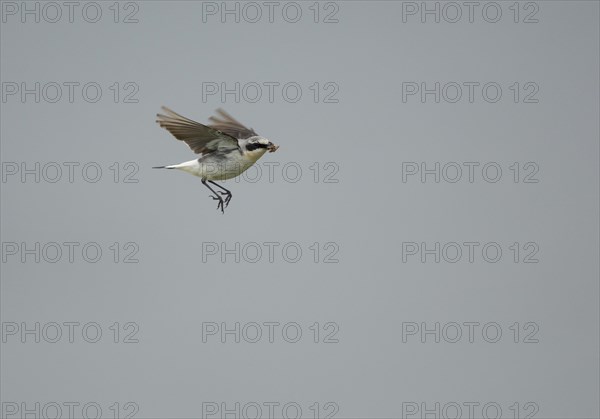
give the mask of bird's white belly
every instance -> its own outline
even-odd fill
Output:
[[[207,162],[199,164],[198,176],[211,180],[217,181],[221,181],[234,178],[242,173],[254,164],[254,162],[242,161],[226,161],[228,162],[214,163]]]
[[[196,160],[183,163],[174,167],[178,169],[199,177],[204,178],[209,180],[220,181],[231,179],[241,174],[253,165],[264,153],[255,153],[243,155],[236,152],[228,154],[226,158],[214,158],[210,156]]]

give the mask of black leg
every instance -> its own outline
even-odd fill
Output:
[[[214,199],[219,201],[217,208],[217,210],[221,209],[222,213],[224,213],[224,202],[222,198],[218,195],[216,191],[211,188],[206,182],[206,179],[202,179],[202,183],[215,195],[213,196],[209,196]]]
[[[219,192],[223,195],[226,196],[225,201],[225,207],[227,207],[232,197],[232,193],[227,189],[213,181],[209,180],[208,182],[209,182],[226,192]]]

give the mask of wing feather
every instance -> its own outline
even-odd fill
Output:
[[[169,131],[175,138],[186,143],[191,148],[194,153],[203,154],[218,150],[230,150],[240,148],[236,137],[222,130],[211,126],[207,126],[180,115],[168,108],[163,106],[162,109],[165,114],[157,114],[157,122],[162,127]]]
[[[211,116],[209,119],[212,123],[210,127],[225,133],[235,138],[242,139],[246,139],[258,135],[252,128],[248,128],[234,118],[228,113],[220,108],[216,110],[217,116]]]

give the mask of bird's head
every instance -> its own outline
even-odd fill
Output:
[[[267,139],[263,137],[259,136],[255,136],[248,139],[246,145],[246,150],[251,151],[249,152],[256,151],[263,151],[275,152],[279,147]]]

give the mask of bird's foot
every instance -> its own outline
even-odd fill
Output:
[[[219,202],[217,206],[217,210],[221,209],[222,213],[224,213],[224,208],[226,205],[224,207],[224,201],[220,196],[216,195],[208,195],[214,200],[218,200]]]
[[[225,203],[225,207],[227,207],[232,198],[232,196],[231,192],[221,192],[219,191],[220,194],[226,197],[224,201]]]

